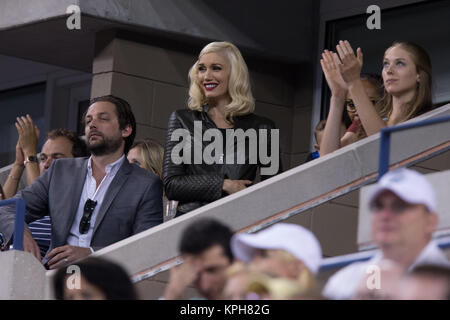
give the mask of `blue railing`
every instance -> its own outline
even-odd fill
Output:
[[[323,259],[320,269],[321,272],[342,268],[350,264],[357,262],[362,262],[370,260],[376,254],[376,249],[371,249],[373,250],[360,252],[345,255],[327,258]],[[450,236],[445,236],[445,237],[434,239],[438,247],[442,250],[448,250],[450,247]]]
[[[390,141],[391,133],[401,131],[407,130],[413,128],[422,127],[431,125],[450,121],[450,115],[442,117],[439,118],[429,119],[421,121],[398,125],[390,127],[383,128],[381,131],[380,144],[379,161],[378,180],[387,172],[389,168],[390,148]]]
[[[9,199],[0,201],[0,206],[10,205],[11,204],[15,204],[15,216],[13,249],[18,250],[23,250],[24,229],[25,217],[25,200],[18,198]]]

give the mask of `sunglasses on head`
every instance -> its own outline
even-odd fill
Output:
[[[90,227],[90,222],[92,214],[97,204],[97,201],[94,201],[88,198],[84,206],[83,216],[80,222],[79,229],[80,234],[84,234],[87,233]]]

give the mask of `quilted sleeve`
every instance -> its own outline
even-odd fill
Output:
[[[177,164],[172,161],[172,150],[179,142],[171,139],[175,130],[183,128],[175,110],[171,115],[169,119],[167,137],[165,147],[163,167],[163,182],[167,198],[170,200],[176,200],[184,202],[192,202],[196,201],[207,202],[211,202],[221,198],[224,177],[220,173],[214,174],[188,174],[186,169],[188,165],[195,165],[182,163]]]

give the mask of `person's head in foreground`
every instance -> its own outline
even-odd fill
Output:
[[[450,300],[450,267],[439,265],[426,264],[418,266],[411,272],[405,275],[404,277],[399,283],[395,292],[394,299],[411,300]]]
[[[448,259],[432,238],[438,224],[436,197],[431,184],[425,176],[413,170],[402,168],[387,172],[369,191],[367,202],[370,211],[372,243],[380,248],[369,261],[352,263],[333,274],[328,281],[323,290],[324,296],[334,299],[348,299],[352,298],[367,299],[393,299],[393,289],[401,276],[409,272],[419,265],[429,263],[444,265],[449,265]]]
[[[183,231],[179,245],[179,250],[185,261],[184,263],[189,264],[193,267],[192,272],[195,274],[193,284],[197,291],[206,298],[212,300],[221,298],[222,291],[226,281],[226,270],[234,261],[230,246],[230,241],[232,232],[230,228],[217,220],[205,218],[207,219],[196,220]]]
[[[241,262],[236,262],[227,269],[227,282],[224,288],[223,298],[227,300],[285,300],[308,299],[322,299],[319,293],[315,293],[310,291],[305,291],[305,288],[295,279],[282,278],[271,275],[254,268],[251,264],[245,264]]]
[[[431,185],[423,175],[410,169],[401,168],[387,173],[380,179],[370,197],[369,201],[372,223],[372,239],[382,250],[386,258],[399,262],[408,268],[430,241],[438,223],[438,216],[436,212],[436,199],[434,191]],[[403,258],[399,256],[405,256],[406,252],[408,257]]]
[[[308,230],[298,225],[283,223],[278,223],[255,234],[237,234],[233,236],[231,243],[232,249],[236,258],[246,263],[250,263],[253,269],[277,277],[292,279],[297,280],[305,292],[315,290],[315,275],[318,271],[321,263],[322,255],[320,244],[314,235]]]
[[[129,276],[123,268],[117,264],[100,258],[91,257],[64,268],[60,268],[54,276],[53,283],[54,292],[56,300],[137,300],[137,295]]]

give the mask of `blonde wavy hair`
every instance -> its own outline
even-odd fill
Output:
[[[311,292],[315,290],[317,286],[315,275],[311,272],[305,264],[299,273],[297,277],[296,281],[303,292]],[[284,250],[273,250],[278,257],[284,261],[286,265],[298,261],[298,258],[292,254]]]
[[[164,149],[159,143],[152,139],[147,138],[140,140],[136,141],[131,147],[130,149],[137,148],[140,150],[141,155],[143,162],[142,166],[148,171],[154,173],[162,179],[162,175],[163,159]]]
[[[238,48],[230,42],[212,42],[205,46],[200,53],[197,61],[191,68],[189,72],[189,78],[190,84],[188,106],[190,110],[203,111],[203,106],[208,102],[202,89],[198,83],[198,64],[201,57],[208,53],[220,53],[227,59],[230,64],[231,68],[228,91],[232,101],[226,107],[226,119],[232,122],[234,117],[248,114],[253,112],[255,107],[254,97],[252,95],[248,69],[246,64]]]

